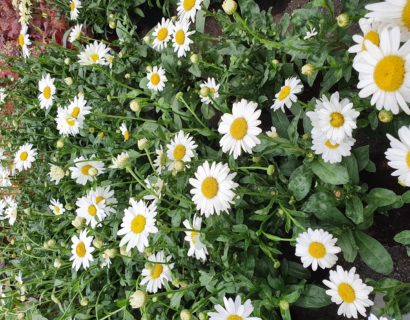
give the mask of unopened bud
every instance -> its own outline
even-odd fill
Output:
[[[138,148],[140,151],[145,150],[148,146],[149,143],[147,139],[146,138],[142,138],[137,141]]]
[[[385,110],[381,110],[378,114],[378,119],[383,123],[388,123],[392,121],[393,119],[393,113],[391,111]]]
[[[197,64],[199,60],[199,56],[197,54],[193,54],[190,56],[190,60],[192,64]]]
[[[275,165],[271,164],[273,165],[269,165],[267,169],[267,174],[268,176],[272,176],[274,174],[275,170]]]
[[[232,0],[224,0],[222,7],[224,11],[227,15],[233,15],[237,10],[237,5],[236,1]]]
[[[141,111],[141,106],[138,100],[137,99],[133,99],[130,103],[129,105],[131,110],[132,110],[132,111],[137,113]]]
[[[310,76],[313,74],[315,69],[313,65],[311,64],[306,64],[302,66],[301,71],[303,75]]]
[[[192,320],[192,315],[190,311],[186,309],[183,309],[180,314],[181,320]]]
[[[348,26],[350,22],[350,18],[348,14],[346,13],[341,13],[337,18],[337,23],[339,27],[344,28]]]
[[[70,77],[66,77],[64,80],[64,82],[67,84],[65,85],[71,86],[73,83],[73,79]]]
[[[130,297],[129,301],[132,308],[137,309],[142,307],[146,304],[147,298],[145,292],[144,292],[140,290],[135,291]]]

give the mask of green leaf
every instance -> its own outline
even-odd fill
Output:
[[[311,213],[312,213],[319,210],[322,211],[327,211],[331,208],[335,206],[335,199],[329,193],[321,192],[317,192],[309,197],[309,198],[304,204],[302,212],[303,211]]]
[[[393,191],[387,189],[379,188],[373,188],[369,193],[366,198],[367,203],[378,207],[382,207],[387,206],[392,204],[400,199],[400,197],[396,195]]]
[[[399,243],[405,245],[410,245],[410,230],[405,230],[395,235],[394,240]]]
[[[403,202],[407,204],[410,203],[410,190],[408,191],[406,191],[402,196],[402,200],[405,201]]]
[[[389,253],[383,246],[380,242],[368,235],[362,232],[357,230],[355,233],[355,238],[359,248],[359,254],[362,259],[370,268],[379,273],[386,275],[390,274],[393,270],[393,262],[391,257]]]
[[[343,163],[346,166],[350,179],[351,182],[356,185],[359,184],[359,175],[358,164],[354,156],[352,154],[352,156],[344,158]]]
[[[361,171],[368,165],[369,161],[369,146],[368,145],[360,147],[359,147],[352,151],[357,161],[358,169],[360,171]]]
[[[326,294],[326,290],[323,288],[316,285],[309,285],[309,284],[305,286],[305,290],[302,293],[300,297],[295,303],[296,306],[304,308],[321,308],[326,306],[330,304],[331,302],[330,297]]]
[[[307,169],[304,165],[302,165],[295,170],[290,177],[288,186],[290,191],[292,191],[294,195],[296,200],[299,201],[303,199],[309,192],[311,187],[312,179],[312,175],[311,171]]]
[[[351,230],[346,230],[346,231],[339,235],[338,238],[337,244],[342,250],[343,256],[346,261],[351,263],[355,260],[358,253],[358,248],[352,232]]]
[[[312,162],[311,166],[312,170],[323,182],[328,183],[334,185],[346,184],[349,180],[349,176],[346,168],[340,165],[331,164],[323,162],[323,160],[319,159],[321,160],[316,160]]]
[[[362,223],[364,219],[363,206],[362,202],[358,196],[354,196],[351,198],[346,200],[346,216],[350,218],[355,224],[358,224]]]
[[[318,219],[329,223],[333,225],[337,225],[339,224],[346,225],[350,225],[351,223],[343,214],[340,210],[335,207],[330,207],[327,211],[321,210],[317,210],[313,212],[313,213]]]

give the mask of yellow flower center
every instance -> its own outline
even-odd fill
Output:
[[[185,32],[181,29],[179,30],[175,33],[175,40],[178,45],[183,45],[185,42]]]
[[[97,212],[97,207],[96,209],[95,204],[94,206],[93,204],[89,206],[88,209],[88,214],[93,217],[95,216]]]
[[[338,293],[344,302],[348,303],[352,303],[356,300],[356,296],[355,291],[352,287],[352,286],[347,283],[340,283],[338,287]]]
[[[281,101],[285,100],[290,94],[291,90],[291,87],[289,86],[286,86],[282,87],[279,93],[278,98]]]
[[[242,117],[235,119],[232,123],[230,129],[230,133],[233,138],[237,140],[240,140],[244,138],[244,137],[247,133],[248,129],[248,125],[247,120],[243,117]]]
[[[195,244],[196,244],[196,239],[199,235],[199,232],[195,231],[194,231],[192,232],[191,233],[192,243]]]
[[[344,125],[345,120],[343,114],[342,114],[338,112],[332,112],[330,116],[330,123],[332,127],[339,128]]]
[[[203,180],[201,187],[202,194],[208,199],[212,199],[213,198],[217,195],[219,188],[218,181],[213,177],[208,177]]]
[[[399,56],[395,55],[390,55],[385,57],[377,63],[374,73],[373,77],[376,84],[379,88],[385,91],[392,92],[398,90],[402,85],[404,81],[405,71],[405,63],[404,59]]]
[[[124,140],[127,141],[129,139],[130,135],[128,131],[129,130],[126,130],[123,135],[124,136]]]
[[[141,233],[144,229],[146,224],[146,219],[145,217],[141,215],[136,215],[131,222],[131,231],[136,234],[137,234]]]
[[[67,118],[66,121],[69,126],[74,126],[75,124],[75,120],[72,118]]]
[[[46,86],[43,91],[43,94],[46,99],[50,99],[51,95],[51,88],[48,86]]]
[[[331,149],[337,149],[339,146],[339,144],[333,144],[330,140],[326,140],[325,145],[327,147]]]
[[[104,197],[100,195],[101,196],[97,196],[96,199],[96,203],[99,204],[100,202],[105,200],[105,198]]]
[[[180,144],[179,144],[175,146],[173,154],[176,161],[177,160],[182,160],[186,154],[186,147],[184,145]]]
[[[243,317],[236,315],[232,315],[228,316],[227,320],[243,320]]]
[[[160,81],[160,77],[158,73],[154,73],[151,75],[151,79],[150,80],[153,85],[158,85]]]
[[[162,264],[155,264],[154,266],[149,268],[150,270],[150,274],[153,279],[158,279],[162,273],[163,272],[163,268]]]
[[[77,256],[81,257],[81,258],[85,256],[86,254],[86,248],[84,242],[83,243],[82,241],[78,243],[76,247],[76,252]]]
[[[91,60],[95,63],[99,60],[100,56],[99,58],[99,54],[95,53],[94,53],[90,55]]]
[[[77,118],[80,112],[80,108],[77,106],[75,107],[74,107],[71,113],[71,115],[75,118]]]
[[[59,214],[61,210],[60,209],[58,206],[54,206],[54,209],[57,214]]]
[[[166,28],[162,28],[158,31],[157,35],[157,39],[160,41],[164,41],[168,35],[168,29]]]
[[[70,10],[73,11],[75,10],[75,3],[76,2],[72,1],[70,3]]]
[[[403,23],[406,27],[410,29],[410,0],[407,0],[407,2],[403,9],[402,16],[401,18]]]
[[[85,165],[81,167],[81,173],[84,175],[89,175],[89,170],[94,167],[90,166],[92,165]]]
[[[21,47],[23,47],[25,43],[25,38],[23,34],[19,34],[18,38],[18,42]]]
[[[380,37],[378,33],[374,31],[369,31],[364,37],[363,43],[362,46],[362,51],[366,51],[367,49],[365,45],[365,41],[367,40],[372,42],[374,45],[379,46],[380,41]]]
[[[323,258],[326,254],[326,249],[324,245],[322,243],[318,242],[312,242],[309,246],[308,250],[310,255],[313,257],[318,259]]]
[[[23,161],[27,160],[28,156],[28,152],[24,151],[20,154],[20,160]]]
[[[196,0],[184,0],[183,5],[184,10],[187,11],[191,10],[194,6],[196,2]]]
[[[407,154],[406,158],[406,162],[409,169],[410,167],[410,150]]]

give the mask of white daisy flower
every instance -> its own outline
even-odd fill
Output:
[[[189,38],[190,36],[191,35],[195,33],[195,31],[189,31],[189,22],[187,22],[180,21],[175,24],[173,31],[172,39],[174,50],[177,54],[178,58],[186,56],[186,52],[190,51],[190,44],[194,42]]]
[[[79,15],[79,9],[83,7],[82,6],[81,1],[77,0],[70,0],[69,7],[70,5],[70,20],[77,20]]]
[[[124,141],[128,141],[130,137],[130,134],[127,127],[125,122],[123,122],[120,127],[121,134],[123,135],[124,139]]]
[[[285,112],[284,106],[291,109],[292,104],[298,100],[296,95],[302,92],[303,86],[301,83],[301,80],[295,77],[285,79],[285,83],[280,90],[275,96],[274,104],[270,107],[275,111],[280,109]]]
[[[28,58],[30,55],[30,51],[28,47],[29,46],[31,45],[31,42],[29,38],[28,31],[28,26],[24,23],[22,23],[21,26],[21,30],[18,37],[18,43],[22,50],[23,56],[24,58]]]
[[[190,20],[195,23],[195,19],[197,11],[201,9],[201,5],[203,0],[180,0],[177,8],[179,20],[185,21],[189,21]]]
[[[10,178],[11,173],[9,169],[0,165],[0,187],[8,187],[12,185]]]
[[[152,90],[158,92],[162,91],[164,88],[167,81],[167,78],[165,74],[165,70],[160,66],[161,67],[154,66],[152,70],[153,71],[148,72],[147,76],[148,82],[147,87]]]
[[[233,180],[237,173],[230,173],[228,165],[214,162],[210,165],[207,160],[203,165],[199,166],[195,174],[195,178],[190,178],[189,182],[193,187],[190,192],[193,196],[192,199],[196,206],[197,210],[207,217],[216,213],[218,215],[222,212],[227,212],[233,203],[235,195],[234,190],[239,185],[233,181]]]
[[[162,18],[162,22],[158,23],[153,32],[154,42],[153,40],[153,45],[154,49],[160,51],[164,49],[171,38],[173,30],[173,24],[171,20],[169,19]]]
[[[72,243],[71,250],[72,248],[72,255],[69,261],[73,261],[73,267],[78,271],[82,265],[85,270],[90,266],[90,262],[94,261],[92,253],[95,249],[92,246],[93,236],[87,236],[88,230],[84,229],[80,233],[78,238],[75,234],[71,239]]]
[[[391,174],[394,176],[398,176],[401,183],[406,186],[410,186],[410,127],[402,126],[398,131],[399,140],[395,138],[389,134],[386,135],[390,141],[390,147],[385,153],[386,157],[388,161],[388,165],[392,168],[396,170]]]
[[[160,175],[164,166],[165,168],[165,165],[167,161],[166,153],[164,151],[162,146],[159,146],[159,148],[155,150],[156,157],[154,160],[153,165],[156,171],[157,171]]]
[[[95,204],[104,203],[105,207],[105,213],[109,214],[111,213],[115,213],[116,210],[113,206],[117,204],[117,200],[114,195],[114,192],[109,185],[105,187],[97,187],[91,190],[90,193],[91,198],[97,203]]]
[[[250,317],[254,309],[252,305],[251,300],[247,299],[243,305],[239,295],[235,297],[235,301],[231,298],[223,297],[224,303],[224,307],[220,305],[215,305],[215,310],[218,312],[209,312],[208,315],[210,317],[209,320],[262,320],[258,317]]]
[[[173,268],[174,264],[169,263],[171,256],[165,257],[165,253],[163,251],[159,251],[156,255],[154,253],[148,257],[148,263],[142,271],[143,278],[140,283],[141,286],[147,284],[147,292],[151,293],[155,293],[162,288],[165,283],[172,280],[172,276],[171,271]]]
[[[191,162],[191,161],[194,156],[194,152],[197,147],[196,143],[190,135],[185,133],[181,129],[175,136],[167,146],[167,158],[173,161],[182,161],[185,163]],[[171,163],[168,169],[172,169],[173,165]]]
[[[321,155],[324,161],[330,163],[339,163],[342,161],[342,157],[347,157],[351,155],[351,149],[356,141],[354,138],[349,137],[345,137],[341,142],[337,143],[332,142],[332,141],[322,134],[318,133],[313,133],[312,138],[312,149],[317,155]]]
[[[356,120],[360,113],[353,108],[353,104],[346,98],[340,101],[338,92],[334,92],[330,98],[330,101],[324,94],[321,100],[317,100],[316,103],[315,110],[307,112],[306,114],[311,120],[313,127],[312,134],[323,135],[334,143],[339,143],[347,137],[352,137],[352,130],[356,128]]]
[[[58,166],[54,165],[51,164],[50,167],[50,173],[49,171],[50,180],[55,182],[56,185],[58,185],[62,178],[63,179],[65,175],[65,173],[64,169]]]
[[[410,100],[410,40],[400,47],[400,31],[398,27],[386,28],[381,32],[379,48],[370,41],[365,41],[367,50],[359,53],[360,57],[356,61],[353,66],[359,74],[359,82],[357,87],[362,90],[358,93],[360,98],[365,98],[371,96],[371,105],[375,105],[378,110],[385,109],[390,111],[394,114],[399,114],[400,107],[405,113],[410,114],[410,110],[407,104]]]
[[[321,229],[312,230],[310,227],[307,231],[299,234],[296,240],[296,250],[295,255],[301,258],[304,268],[311,266],[313,271],[317,270],[318,266],[323,269],[332,268],[336,263],[338,259],[336,254],[342,251],[337,245],[336,247],[337,238],[333,238],[331,234]]]
[[[43,76],[41,80],[39,81],[38,86],[40,93],[38,97],[38,98],[40,102],[40,107],[43,109],[47,109],[51,107],[53,103],[54,95],[56,91],[56,88],[54,84],[55,79],[51,78],[50,74],[45,74],[47,75]]]
[[[18,275],[15,276],[15,280],[20,286],[23,285],[23,280],[22,273],[23,272],[19,271]]]
[[[194,216],[192,224],[187,219],[183,221],[183,225],[188,229],[194,230],[196,231],[185,231],[186,235],[184,239],[185,241],[189,242],[190,246],[188,253],[189,257],[193,256],[199,260],[205,261],[208,253],[206,246],[202,242],[200,238],[200,233],[202,221],[202,218]]]
[[[77,135],[84,125],[84,118],[82,117],[76,117],[72,115],[72,111],[70,112],[68,108],[58,107],[57,112],[57,116],[55,120],[57,124],[57,129],[62,136],[70,135],[74,136]]]
[[[92,65],[96,64],[105,65],[107,64],[106,57],[108,53],[110,50],[104,43],[95,41],[94,42],[93,44],[88,44],[85,49],[85,50],[81,52],[78,56],[79,60],[80,65]]]
[[[73,118],[78,119],[84,119],[86,115],[90,114],[91,112],[91,107],[87,106],[87,102],[84,98],[84,96],[79,94],[79,95],[75,97],[72,101],[70,99],[70,103],[68,107],[68,111]]]
[[[69,36],[69,41],[70,43],[74,43],[74,42],[79,40],[81,38],[82,30],[83,25],[81,24],[76,24],[72,29]]]
[[[5,102],[6,96],[7,98],[6,89],[4,88],[0,88],[0,105],[4,104]]]
[[[373,302],[368,297],[373,290],[373,288],[365,284],[356,273],[356,268],[354,267],[347,271],[343,270],[342,266],[337,266],[336,271],[330,270],[330,280],[323,280],[323,283],[330,289],[325,292],[330,296],[332,301],[340,306],[338,310],[338,315],[342,315],[348,318],[358,318],[357,311],[363,316],[366,317],[366,307],[372,306]]]
[[[363,35],[353,35],[353,40],[356,44],[349,48],[349,53],[358,53],[367,50],[366,48],[365,41],[371,41],[374,45],[378,47],[380,43],[380,38],[381,32],[385,25],[379,22],[372,19],[361,18],[359,21],[359,25]]]
[[[14,225],[15,222],[17,218],[17,209],[18,205],[14,198],[10,196],[4,198],[4,200],[0,201],[0,220],[8,220],[8,221],[10,225]]]
[[[262,110],[256,110],[258,106],[257,103],[248,101],[244,99],[240,101],[233,104],[232,110],[232,114],[225,113],[221,118],[218,130],[223,136],[220,141],[220,145],[224,153],[229,152],[236,160],[240,154],[241,155],[243,149],[247,153],[252,153],[252,148],[261,143],[257,137],[262,131],[258,126],[262,123],[259,119]]]
[[[410,39],[410,8],[408,0],[387,0],[385,1],[366,5],[366,8],[369,12],[365,16],[369,18],[373,18],[378,21],[392,25],[400,27],[401,35],[401,41],[406,41]]]
[[[56,215],[61,215],[66,211],[63,205],[58,200],[52,199],[51,199],[49,207],[52,212]]]
[[[129,251],[136,246],[139,252],[143,252],[145,248],[149,245],[148,238],[149,234],[159,232],[155,225],[156,221],[155,216],[157,215],[156,206],[152,204],[148,206],[143,200],[137,202],[132,199],[130,199],[131,207],[124,210],[124,215],[120,229],[117,234],[125,236],[121,239],[120,246],[127,245],[126,251]]]
[[[306,34],[303,39],[306,40],[311,39],[309,38],[315,37],[318,33],[314,27],[313,26],[310,30],[306,31]]]
[[[216,82],[214,78],[208,78],[204,83],[200,84],[200,88],[203,89],[203,88],[207,88],[209,93],[207,95],[203,96],[202,95],[200,96],[201,100],[202,103],[209,104],[212,102],[211,98],[212,96],[212,99],[215,99],[219,97],[219,93],[218,93],[220,85],[221,84],[216,84]]]
[[[91,226],[92,229],[96,228],[102,220],[106,217],[105,206],[104,201],[97,202],[95,197],[90,194],[82,197],[77,200],[76,203],[77,208],[76,211],[77,216],[86,220],[86,224]]]
[[[19,148],[15,155],[14,162],[14,169],[21,171],[31,168],[32,164],[35,160],[35,158],[37,154],[37,149],[33,148],[33,144],[27,143],[25,144]]]
[[[99,161],[88,160],[81,156],[78,158],[74,159],[75,166],[68,168],[71,172],[71,179],[75,179],[76,183],[83,185],[90,181],[95,181],[97,176],[105,172],[105,168],[103,162]]]

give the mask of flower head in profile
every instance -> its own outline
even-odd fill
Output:
[[[70,8],[70,20],[77,20],[79,15],[79,9],[82,8],[82,5],[80,0],[70,0],[69,6]]]
[[[183,221],[184,227],[188,229],[195,230],[193,231],[185,231],[186,236],[185,236],[184,240],[188,242],[190,246],[188,253],[188,257],[192,256],[199,260],[205,261],[208,253],[206,246],[202,242],[200,238],[202,218],[194,216],[192,224],[187,219]]]
[[[28,28],[27,24],[23,23],[21,25],[21,29],[18,38],[18,43],[21,48],[22,52],[24,58],[28,58],[30,55],[30,51],[28,47],[29,46],[31,45],[31,42],[29,38],[28,32]]]
[[[74,43],[76,41],[80,40],[82,32],[82,29],[83,25],[81,24],[76,24],[72,29],[69,36],[69,41],[70,43]]]

